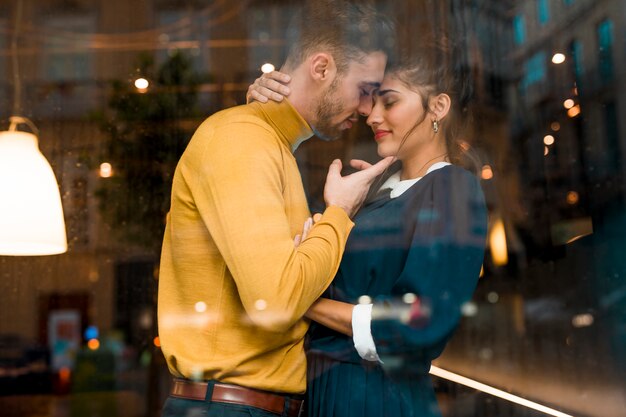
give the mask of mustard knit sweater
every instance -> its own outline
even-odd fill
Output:
[[[254,103],[225,110],[208,118],[197,130],[180,160],[173,179],[172,200],[163,243],[159,280],[158,310],[159,334],[163,351],[172,375],[193,379],[205,380],[212,379],[259,389],[291,393],[305,392],[306,361],[302,342],[309,324],[302,316],[330,283],[339,265],[346,240],[353,224],[343,210],[332,206],[327,209],[308,237],[298,248],[294,248],[293,237],[301,231],[305,220],[310,215],[293,151],[298,144],[312,135],[310,127],[286,100],[281,103]]]

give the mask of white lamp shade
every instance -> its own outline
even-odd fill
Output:
[[[59,188],[51,166],[39,150],[37,137],[30,133],[15,131],[2,131],[0,135],[0,255],[24,256],[29,255],[52,255],[67,252],[67,243],[65,226]]]

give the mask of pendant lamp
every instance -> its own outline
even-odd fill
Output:
[[[0,255],[22,256],[33,255],[52,255],[67,252],[67,243],[64,218],[58,184],[50,165],[39,149],[36,128],[30,120],[15,115],[20,114],[20,94],[21,96],[17,51],[17,39],[22,7],[21,0],[17,4],[12,50],[14,85],[14,115],[10,119],[9,131],[0,131]],[[33,133],[18,131],[19,125],[28,125]]]
[[[65,225],[59,189],[55,176],[49,163],[39,150],[37,138],[34,134],[15,130],[22,118],[12,117],[10,130],[0,132],[0,255],[22,256],[27,255],[48,255],[64,253],[67,249]]]

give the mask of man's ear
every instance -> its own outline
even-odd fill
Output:
[[[432,96],[429,101],[429,109],[433,116],[439,121],[443,120],[449,112],[451,104],[451,98],[446,93],[442,93],[435,96]]]
[[[329,53],[320,52],[311,56],[309,63],[309,71],[312,79],[317,82],[325,83],[333,80],[336,75],[336,65],[334,59]]]

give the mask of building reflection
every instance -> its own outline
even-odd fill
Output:
[[[376,1],[377,6],[397,19],[403,30],[399,46],[411,46],[427,31],[461,33],[465,64],[474,84],[475,131],[467,133],[468,144],[478,151],[483,165],[481,176],[490,211],[490,243],[478,289],[453,340],[436,364],[440,367],[577,416],[620,416],[626,408],[626,330],[624,170],[626,119],[625,5],[619,0],[544,0],[500,1],[492,0]],[[0,405],[11,415],[45,415],[55,406],[73,415],[84,415],[88,403],[93,415],[156,416],[168,388],[168,374],[160,354],[155,318],[158,251],[163,220],[160,204],[148,217],[131,215],[141,204],[131,199],[101,199],[103,189],[130,174],[119,161],[151,169],[142,159],[154,155],[140,147],[123,158],[111,151],[112,134],[97,115],[118,114],[110,102],[117,92],[136,106],[156,100],[157,94],[171,94],[156,74],[178,53],[184,56],[195,81],[173,94],[194,95],[186,113],[172,116],[177,129],[167,130],[175,144],[164,155],[180,152],[194,129],[207,114],[245,101],[245,90],[264,64],[282,62],[285,27],[297,1],[202,2],[158,0],[89,2],[85,0],[40,2],[25,0],[19,53],[24,81],[24,107],[41,130],[40,145],[59,179],[68,232],[69,253],[52,257],[0,257],[0,286],[5,300],[0,306]],[[319,207],[327,166],[336,157],[376,158],[367,127],[361,124],[338,142],[307,141],[297,155],[312,208]],[[442,379],[435,378],[445,416],[532,416],[541,414]],[[10,51],[15,1],[0,0],[0,116],[10,114],[12,94]],[[166,195],[162,188],[173,162],[164,158],[158,187],[146,185],[146,195]],[[143,229],[146,233],[133,240],[124,232]],[[99,336],[85,333],[93,325]],[[118,210],[112,218],[106,204]],[[164,123],[156,131],[172,128]]]

